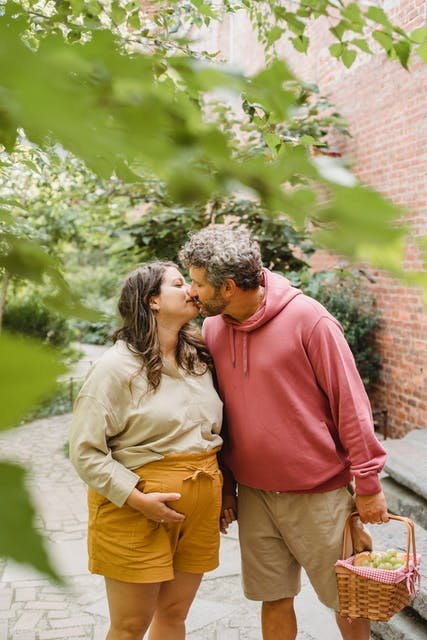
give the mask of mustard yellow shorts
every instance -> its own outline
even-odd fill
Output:
[[[91,572],[122,581],[136,583],[154,583],[174,579],[174,570],[200,574],[218,567],[219,545],[219,523],[221,503],[222,476],[217,464],[216,451],[205,453],[171,455],[133,470],[142,478],[136,487],[145,493],[156,492],[179,492],[182,498],[169,504],[172,508],[185,515],[185,520],[178,523],[158,523],[148,519],[139,512],[125,504],[120,508],[90,488],[88,496],[89,517],[88,540],[89,568]]]
[[[281,493],[259,490],[239,485],[238,496],[239,531],[242,559],[242,573],[245,596],[251,600],[272,601],[296,596],[300,590],[300,571],[304,568],[320,601],[328,607],[339,610],[334,564],[341,554],[344,524],[353,507],[353,499],[345,487],[323,493],[309,494]]]

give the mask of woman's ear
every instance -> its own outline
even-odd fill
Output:
[[[151,310],[155,311],[159,311],[160,309],[160,307],[157,299],[156,298],[152,298],[149,303]]]

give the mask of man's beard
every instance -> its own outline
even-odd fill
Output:
[[[215,297],[204,303],[198,302],[198,306],[201,314],[206,317],[219,315],[224,311],[227,306],[227,304],[220,295],[215,296]]]

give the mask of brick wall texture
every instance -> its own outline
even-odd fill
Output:
[[[322,94],[328,96],[350,125],[351,138],[333,137],[330,143],[345,157],[351,159],[354,171],[364,183],[375,188],[407,211],[405,222],[409,227],[405,265],[406,270],[419,269],[423,266],[413,239],[427,234],[427,65],[415,56],[408,73],[396,62],[389,62],[374,41],[372,47],[377,53],[373,58],[363,53],[349,70],[329,56],[328,47],[332,41],[327,22],[317,21],[311,28],[309,55],[298,54],[286,43],[281,44],[281,53],[300,78],[318,85]],[[378,339],[383,365],[381,378],[371,397],[374,410],[387,410],[389,434],[398,438],[413,429],[427,427],[427,317],[420,291],[406,286],[383,273],[364,265],[376,282],[366,284],[375,296],[383,315],[382,328]],[[254,40],[248,21],[241,15],[225,19],[216,33],[211,33],[211,46],[222,51],[226,59],[252,73],[262,66],[262,55]],[[426,25],[427,0],[389,0],[381,3],[394,21],[407,30]],[[342,259],[317,251],[312,262],[313,269],[330,268]]]

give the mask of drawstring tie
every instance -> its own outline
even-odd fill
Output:
[[[220,471],[216,470],[212,472],[208,471],[205,469],[194,466],[190,466],[189,469],[193,472],[184,478],[184,481],[189,480],[196,481],[200,475],[204,475],[208,477],[212,480],[213,480],[218,476],[219,472]]]

